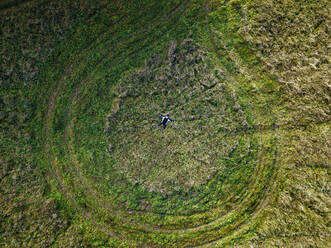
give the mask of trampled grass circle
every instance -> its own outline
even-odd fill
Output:
[[[122,173],[131,183],[140,185],[147,190],[164,194],[170,194],[174,191],[188,191],[191,187],[206,183],[213,175],[224,167],[223,160],[229,156],[239,142],[240,135],[227,137],[228,133],[245,130],[247,126],[245,115],[235,97],[224,84],[220,70],[216,70],[211,64],[207,69],[207,56],[205,51],[191,40],[185,40],[178,46],[174,43],[169,47],[166,58],[155,56],[147,60],[144,67],[130,73],[123,79],[118,87],[118,95],[114,102],[114,108],[107,118],[105,132],[109,142],[109,153],[116,161],[116,169]],[[164,134],[158,129],[159,113],[169,113],[175,122],[169,124]]]

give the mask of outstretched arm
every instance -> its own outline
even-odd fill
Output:
[[[169,118],[169,121],[173,122],[175,121]]]

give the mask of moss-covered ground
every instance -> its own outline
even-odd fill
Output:
[[[307,1],[208,0],[180,1],[104,1],[5,0],[0,2],[0,110],[1,129],[0,164],[0,247],[278,247],[330,247],[331,168],[330,81],[330,54],[329,49],[330,5],[327,0]],[[164,134],[158,126],[160,114],[169,114],[175,121],[168,124]]]

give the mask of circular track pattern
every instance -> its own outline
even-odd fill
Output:
[[[106,53],[95,61],[96,67],[87,74],[79,75],[81,69],[65,74],[56,87],[49,101],[48,112],[45,121],[45,133],[47,137],[45,154],[49,154],[51,172],[50,176],[72,207],[79,210],[80,215],[99,232],[105,233],[114,244],[125,244],[131,247],[183,247],[214,246],[218,243],[222,244],[224,232],[229,237],[258,224],[258,218],[251,224],[246,224],[255,215],[254,210],[264,202],[264,196],[273,175],[276,150],[267,147],[275,147],[277,141],[272,130],[259,131],[249,124],[244,109],[238,101],[235,90],[227,83],[232,81],[223,70],[215,65],[206,49],[191,39],[183,39],[180,43],[171,42],[163,52],[145,59],[144,66],[125,72],[112,83],[114,73],[110,68],[120,60]],[[176,122],[168,124],[165,134],[155,128],[159,120],[158,113],[170,113]],[[76,76],[78,80],[70,97],[60,92],[67,90],[66,82],[73,83]],[[121,62],[125,63],[134,57],[134,52]],[[103,42],[107,43],[106,32]]]

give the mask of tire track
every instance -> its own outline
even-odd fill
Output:
[[[45,135],[50,126],[51,114],[51,113],[54,108],[56,100],[58,96],[59,89],[61,85],[60,83],[57,88],[53,93],[50,98],[48,106],[48,110],[46,115],[44,128],[45,129]],[[64,181],[64,178],[60,179],[59,174],[62,174],[57,170],[52,172],[56,175],[57,181]],[[76,89],[76,91],[73,97],[73,99],[76,99],[77,95],[78,95],[79,89]],[[104,56],[99,62],[98,60],[98,65],[102,63],[106,56]],[[49,144],[47,144],[46,147],[46,151],[49,151]],[[73,199],[71,194],[69,194],[70,196],[74,203],[76,201]],[[67,66],[66,71],[65,76],[69,70]],[[62,187],[60,188],[65,188],[63,184],[60,183]],[[80,174],[80,178],[82,179],[83,178]],[[61,78],[60,81],[62,81]],[[96,68],[98,67],[97,65]]]

